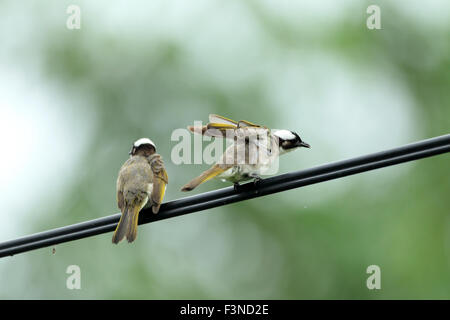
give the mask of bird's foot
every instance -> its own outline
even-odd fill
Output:
[[[262,180],[259,176],[255,176],[257,177],[254,177],[254,186],[257,187],[258,187]]]
[[[233,184],[234,191],[239,191],[240,188],[240,184],[237,182]]]

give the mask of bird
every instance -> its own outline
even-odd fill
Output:
[[[235,121],[225,117],[214,114],[209,114],[209,124],[201,126],[187,126],[191,132],[211,137],[232,139],[233,143],[226,149],[221,157],[212,167],[205,171],[182,187],[181,191],[190,191],[194,189],[199,185],[213,178],[218,178],[224,181],[228,181],[234,184],[235,189],[239,189],[239,183],[248,180],[254,179],[256,185],[259,183],[263,174],[267,174],[274,165],[279,156],[287,153],[301,147],[310,148],[310,145],[302,140],[296,132],[288,130],[273,130],[266,127],[245,120]]]
[[[112,243],[117,244],[125,237],[130,244],[137,238],[137,232],[138,218],[140,211],[144,208],[151,208],[153,213],[157,214],[162,203],[168,182],[168,176],[161,156],[156,153],[156,147],[154,142],[148,138],[142,138],[135,141],[129,153],[130,157],[121,167],[118,176],[116,185],[117,193],[117,203],[122,214],[119,222],[112,237]]]

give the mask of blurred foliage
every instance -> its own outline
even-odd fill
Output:
[[[53,255],[50,247],[3,260],[0,298],[200,299],[205,298],[335,299],[450,298],[449,157],[445,155],[413,163],[405,169],[394,167],[304,188],[139,227],[137,243],[113,246],[108,234],[59,245]],[[95,129],[77,165],[71,169],[76,174],[67,193],[56,203],[40,203],[30,210],[29,222],[22,232],[30,233],[100,217],[118,212],[115,200],[115,179],[132,143],[137,138],[148,136],[157,143],[158,151],[165,159],[170,178],[166,199],[171,200],[184,196],[178,189],[207,166],[177,165],[170,162],[171,148],[177,143],[170,140],[171,132],[199,120],[206,121],[210,112],[278,127],[286,125],[279,109],[268,97],[271,91],[263,76],[273,71],[273,62],[293,56],[299,64],[309,65],[303,52],[326,52],[356,69],[372,68],[394,73],[414,99],[410,107],[419,118],[410,141],[448,133],[450,125],[450,24],[439,28],[418,23],[395,6],[382,1],[382,30],[367,30],[365,8],[373,2],[357,2],[348,8],[344,18],[321,24],[278,15],[273,7],[259,1],[233,2],[232,6],[237,19],[246,19],[260,38],[248,42],[248,56],[232,64],[220,54],[228,40],[232,48],[233,35],[243,31],[233,27],[233,14],[224,15],[230,19],[221,30],[212,29],[213,36],[202,38],[209,52],[198,56],[190,43],[198,41],[226,5],[219,2],[205,5],[196,17],[197,23],[177,24],[188,31],[172,34],[157,30],[141,30],[137,35],[116,29],[100,28],[96,24],[102,13],[86,2],[80,2],[83,14],[81,31],[70,31],[64,28],[64,16],[57,18],[45,10],[64,12],[68,3],[48,3],[36,9],[38,18],[31,25],[41,27],[36,56],[44,78],[73,100],[71,107],[92,116]],[[284,158],[282,171],[297,170],[312,162],[310,153],[326,153],[326,144],[312,141],[312,151],[299,151]],[[366,267],[372,264],[380,265],[382,272],[382,291],[366,289]],[[80,265],[82,273],[82,290],[67,290],[65,268],[72,264]],[[197,193],[224,186],[221,182],[207,182]],[[320,123],[313,123],[305,134],[324,129]],[[314,106],[301,105],[302,114],[307,115]],[[311,81],[327,81],[326,73]],[[378,127],[380,131],[390,130],[395,135],[395,128]],[[315,158],[316,164],[334,159]],[[160,14],[168,13],[173,1]],[[131,1],[130,6],[142,5]]]

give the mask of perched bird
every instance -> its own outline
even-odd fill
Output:
[[[202,183],[212,178],[217,178],[234,183],[236,189],[240,182],[255,178],[255,184],[260,180],[260,176],[269,171],[279,156],[286,153],[301,147],[310,148],[310,145],[303,141],[301,139],[297,133],[287,130],[273,130],[244,120],[236,121],[217,115],[211,114],[207,125],[194,127],[189,125],[188,129],[192,132],[217,138],[226,138],[234,140],[233,144],[227,148],[218,162],[185,185],[181,190],[184,191],[191,191]]]
[[[125,236],[129,242],[133,242],[136,238],[139,212],[145,207],[151,207],[153,213],[157,214],[163,199],[168,178],[161,156],[156,153],[156,146],[149,138],[141,138],[134,143],[130,152],[130,157],[122,166],[119,172],[117,183],[117,198],[118,206],[122,213],[120,220],[114,233],[112,238],[112,242],[118,244]]]

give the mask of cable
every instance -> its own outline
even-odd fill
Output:
[[[236,191],[233,186],[179,199],[162,204],[159,214],[155,215],[149,209],[144,209],[139,216],[139,224],[144,224],[221,206],[317,183],[339,178],[372,170],[449,152],[450,152],[450,134],[445,135],[425,140],[388,150],[319,166],[308,169],[280,175],[262,180],[256,185],[252,182],[241,185]],[[0,243],[0,258],[28,251],[88,237],[114,231],[122,214],[118,213],[113,215],[34,234],[13,240]]]

